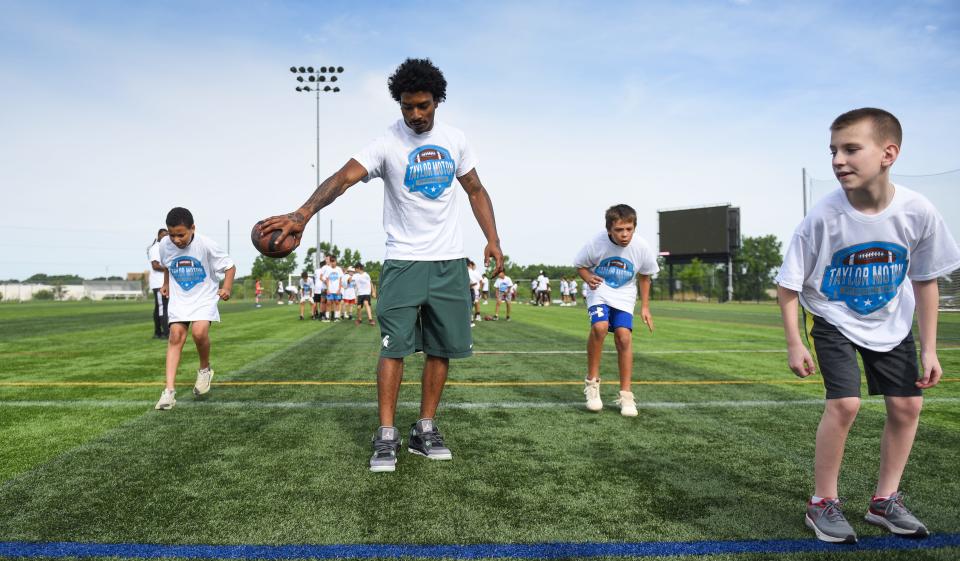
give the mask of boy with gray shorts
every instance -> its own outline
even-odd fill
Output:
[[[857,535],[843,514],[838,496],[838,479],[846,439],[860,406],[860,373],[856,355],[862,358],[870,395],[884,395],[886,418],[880,449],[879,479],[864,520],[901,536],[926,537],[929,530],[905,507],[899,485],[914,441],[923,400],[921,390],[935,386],[943,375],[936,351],[938,291],[936,278],[960,267],[960,250],[936,209],[924,196],[890,182],[889,171],[899,154],[902,135],[901,125],[893,115],[881,109],[865,108],[844,113],[831,124],[832,167],[841,187],[823,198],[796,229],[776,280],[787,343],[789,368],[802,378],[815,372],[815,360],[803,342],[797,322],[798,300],[803,306],[826,391],[826,404],[816,435],[814,493],[807,505],[805,523],[823,542],[856,543]],[[921,371],[911,330],[915,308],[919,327]]]

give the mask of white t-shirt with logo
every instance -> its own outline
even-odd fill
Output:
[[[637,296],[636,275],[653,275],[659,271],[655,254],[647,242],[639,236],[635,235],[627,246],[623,247],[611,241],[608,233],[605,229],[583,247],[575,258],[574,266],[578,268],[588,268],[594,274],[604,279],[597,289],[588,291],[586,295],[588,308],[600,304],[605,304],[613,308],[633,314]]]
[[[537,284],[537,290],[544,291],[548,289],[549,281],[548,277],[541,274],[536,278]]]
[[[560,290],[562,295],[568,295],[569,286],[567,281],[563,279],[561,279],[560,284]]]
[[[147,255],[150,264],[149,279],[149,289],[158,289],[162,287],[164,278],[164,271],[157,271],[153,269],[153,261],[156,261],[162,265],[159,248],[161,242],[154,242],[148,249]]]
[[[513,281],[510,277],[505,275],[502,279],[498,277],[494,282],[494,285],[498,292],[503,293],[507,293],[511,289],[513,285]]]
[[[327,294],[340,294],[342,282],[344,275],[344,273],[341,267],[338,266],[334,267],[330,267],[325,277]]]
[[[468,275],[470,284],[472,290],[480,291],[483,284],[484,276],[480,271],[475,268],[471,270],[468,266]]]
[[[356,300],[357,295],[356,282],[354,279],[355,274],[349,274],[345,276],[343,284],[343,292],[342,292],[344,300]]]
[[[169,271],[169,300],[168,313],[170,322],[207,321],[219,321],[218,302],[219,281],[216,274],[222,274],[235,265],[233,260],[215,241],[203,235],[195,233],[192,242],[182,249],[178,248],[167,236],[159,244],[160,261]]]
[[[798,292],[802,305],[812,313],[825,319],[855,344],[879,352],[889,351],[902,342],[911,329],[915,307],[913,288],[905,280],[922,281],[934,279],[960,267],[960,250],[939,213],[924,196],[896,184],[894,196],[887,208],[875,215],[863,214],[852,207],[841,188],[822,198],[795,230],[776,281],[782,287]]]
[[[353,157],[369,172],[364,181],[379,177],[384,180],[384,201],[383,224],[386,235],[386,259],[425,261],[451,260],[464,257],[459,211],[457,200],[460,189],[453,181],[473,170],[478,163],[462,131],[435,120],[433,129],[418,136],[400,119],[381,136]]]
[[[352,276],[356,283],[356,289],[359,296],[371,295],[372,289],[371,291],[372,283],[370,275],[365,272],[360,273],[356,273]]]

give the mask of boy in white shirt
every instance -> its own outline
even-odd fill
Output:
[[[636,212],[631,206],[621,204],[610,207],[605,214],[606,230],[594,237],[577,255],[574,264],[585,284],[591,288],[587,305],[592,324],[587,344],[588,370],[584,389],[587,410],[602,411],[599,371],[603,342],[608,332],[613,332],[618,356],[620,380],[620,392],[616,401],[623,416],[637,416],[634,395],[631,390],[633,312],[637,297],[636,277],[640,279],[641,319],[652,333],[654,327],[649,305],[650,276],[659,271],[655,254],[646,241],[634,234],[637,222]]]
[[[166,386],[154,409],[169,410],[175,406],[175,379],[187,331],[189,325],[199,356],[200,366],[193,392],[197,398],[208,393],[214,372],[210,365],[210,349],[209,328],[212,321],[220,321],[217,305],[219,300],[229,300],[236,269],[233,260],[211,239],[195,232],[194,218],[188,209],[176,207],[165,217],[169,235],[161,241],[159,251],[161,262],[166,269],[161,293],[169,298],[169,336],[165,370]],[[224,275],[223,287],[218,286],[217,273]]]
[[[935,386],[943,373],[936,352],[938,293],[936,278],[960,267],[960,250],[935,207],[922,196],[890,181],[889,172],[899,154],[903,130],[895,116],[881,109],[863,108],[842,114],[830,125],[832,165],[841,188],[825,196],[797,227],[776,280],[787,343],[789,368],[801,378],[816,372],[815,360],[803,342],[797,322],[798,300],[813,320],[810,333],[826,390],[826,405],[816,434],[814,495],[807,504],[805,522],[823,542],[856,543],[856,534],[843,515],[838,494],[838,479],[846,438],[859,410],[861,376],[856,354],[862,357],[870,395],[884,394],[887,415],[882,438],[878,484],[864,519],[899,535],[925,537],[929,530],[904,506],[899,484],[914,440],[923,400],[921,390]],[[922,372],[918,370],[916,349],[911,330],[915,308],[920,335]]]
[[[317,305],[314,301],[314,296],[315,286],[313,280],[309,277],[308,272],[304,271],[301,273],[300,288],[300,298],[299,304],[300,308],[299,315],[299,319],[303,321],[304,317],[305,305],[309,303],[311,306],[311,313],[312,317],[316,315],[316,309]]]
[[[494,319],[499,320],[499,311],[501,302],[505,302],[506,312],[506,321],[511,321],[510,314],[510,309],[512,297],[512,290],[514,285],[512,279],[505,274],[502,270],[494,284],[496,291],[496,302]]]
[[[353,277],[356,283],[358,304],[356,324],[360,325],[362,321],[362,312],[366,311],[369,325],[376,325],[372,316],[371,301],[371,296],[376,297],[376,289],[369,274],[365,272],[364,266],[361,262],[357,262],[354,266],[356,272]]]
[[[337,260],[335,256],[329,256],[329,268],[325,276],[327,308],[327,321],[339,321],[342,309],[342,290],[344,271],[337,265]]]
[[[485,278],[481,272],[476,269],[476,264],[472,260],[468,260],[468,274],[470,285],[473,310],[473,317],[471,323],[472,328],[477,321],[481,321],[480,308],[481,287]]]

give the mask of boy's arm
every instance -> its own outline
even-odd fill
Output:
[[[237,268],[233,266],[225,271],[225,276],[222,287],[218,291],[219,296],[223,301],[229,300],[232,290],[232,286]]]
[[[924,389],[933,387],[939,382],[942,375],[942,369],[938,359],[936,349],[939,291],[936,279],[924,281],[912,281],[913,288],[917,303],[917,318],[920,336],[922,376],[916,383],[916,387]]]
[[[603,278],[594,274],[589,267],[579,267],[577,270],[578,274],[584,282],[593,290],[599,287],[603,282]]]
[[[788,356],[788,366],[798,377],[806,377],[814,373],[816,369],[812,355],[803,343],[799,330],[797,318],[799,308],[798,301],[798,292],[778,285],[778,297],[787,344]]]
[[[650,275],[638,275],[640,282],[641,314],[641,319],[647,326],[651,334],[654,330],[654,323],[649,308],[649,295],[651,284],[651,279]]]

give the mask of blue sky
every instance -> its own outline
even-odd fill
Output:
[[[728,202],[741,207],[744,235],[776,235],[785,242],[801,216],[801,167],[817,178],[830,180],[827,127],[835,115],[855,107],[879,105],[897,114],[906,129],[903,151],[894,171],[904,174],[930,174],[960,167],[960,5],[956,2],[738,2],[451,2],[425,5],[370,2],[0,2],[0,256],[0,279],[23,278],[37,272],[78,274],[88,277],[144,270],[144,251],[170,206],[186,206],[194,212],[199,229],[227,245],[227,219],[231,224],[230,247],[243,275],[255,257],[246,235],[255,220],[297,208],[314,188],[315,99],[295,92],[289,65],[343,65],[342,93],[321,98],[321,173],[325,177],[400,116],[384,85],[392,69],[407,56],[430,57],[444,70],[450,85],[438,117],[464,130],[481,158],[478,170],[493,199],[504,251],[520,263],[566,263],[601,225],[604,208],[624,201],[640,211],[639,234],[657,245],[656,209]],[[380,181],[355,186],[321,215],[324,240],[332,218],[334,243],[360,249],[366,259],[383,258]],[[479,259],[483,238],[466,207],[463,215],[470,256]],[[960,208],[958,197],[941,188],[943,207]]]

